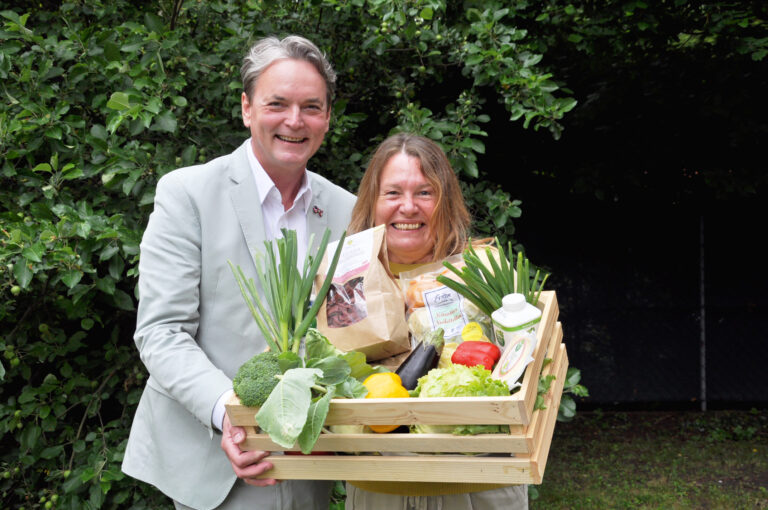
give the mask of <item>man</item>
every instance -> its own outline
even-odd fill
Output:
[[[164,176],[158,183],[154,208],[141,244],[138,317],[135,341],[150,375],[135,416],[122,466],[124,473],[154,485],[171,498],[178,509],[298,509],[327,508],[331,483],[312,481],[277,481],[259,478],[271,468],[267,451],[242,452],[237,445],[245,439],[244,429],[230,426],[223,407],[232,390],[231,380],[241,364],[267,346],[251,316],[228,265],[228,260],[242,267],[248,276],[255,276],[253,252],[264,249],[264,241],[279,236],[281,227],[296,230],[304,252],[311,234],[319,238],[328,227],[336,240],[348,224],[355,196],[306,169],[307,162],[319,148],[328,129],[335,73],[320,51],[307,39],[294,36],[262,39],[250,49],[241,69],[244,89],[241,99],[244,125],[250,129],[251,137],[232,153],[202,165],[179,169]]]

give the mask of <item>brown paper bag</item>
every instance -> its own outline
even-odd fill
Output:
[[[353,350],[363,352],[369,360],[379,360],[410,350],[410,343],[405,316],[405,304],[403,296],[389,269],[384,225],[380,226],[346,237],[330,289],[317,315],[317,328],[339,349],[345,351]],[[319,269],[316,281],[320,284],[325,278],[331,255],[336,251],[336,243],[329,243],[325,257]]]

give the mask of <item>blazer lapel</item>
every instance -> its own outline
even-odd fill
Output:
[[[257,251],[263,251],[265,238],[262,212],[259,200],[259,194],[255,181],[252,176],[245,150],[249,150],[247,142],[239,147],[236,152],[235,163],[230,170],[229,177],[234,184],[230,192],[230,197],[249,251],[252,255]]]
[[[316,253],[318,247],[328,225],[328,216],[325,212],[329,206],[324,188],[323,186],[319,185],[317,181],[309,177],[313,181],[311,182],[312,192],[312,200],[309,208],[307,212],[307,231],[309,236],[314,236],[312,246],[312,254]]]

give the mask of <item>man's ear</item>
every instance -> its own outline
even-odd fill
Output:
[[[250,127],[251,121],[251,104],[246,93],[244,91],[241,95],[241,104],[243,123],[245,127]]]
[[[326,128],[324,132],[326,133],[329,131],[330,125],[331,112],[332,108],[332,104],[329,104],[326,115]]]

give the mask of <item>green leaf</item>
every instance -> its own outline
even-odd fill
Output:
[[[433,17],[433,13],[434,15],[433,9],[429,7],[424,7],[420,12],[419,16],[425,20],[431,20]]]
[[[564,383],[566,387],[571,387],[576,385],[580,382],[581,378],[581,373],[579,369],[574,367],[569,367],[567,371],[565,383]]]
[[[40,457],[44,459],[52,459],[58,457],[62,453],[64,449],[60,444],[56,446],[46,448],[40,453]]]
[[[70,289],[76,286],[80,281],[83,275],[82,271],[75,269],[67,269],[59,272],[62,282]]]
[[[321,398],[316,401],[311,403],[305,425],[298,438],[298,443],[303,454],[309,454],[312,450],[321,432],[329,410],[330,402],[334,395],[333,387]]]
[[[574,417],[576,413],[576,404],[572,397],[568,395],[562,395],[560,405],[558,411],[558,420],[563,421],[570,419]]]
[[[172,112],[166,110],[161,113],[155,117],[153,125],[150,128],[151,131],[157,131],[168,132],[172,133],[176,131],[177,127],[177,121],[175,117]]]
[[[144,18],[144,22],[148,30],[159,34],[165,32],[165,25],[162,18],[153,13],[145,13]]]
[[[23,450],[30,450],[36,445],[39,438],[41,434],[41,430],[38,426],[30,424],[26,424],[22,430],[19,439],[20,445]]]
[[[130,102],[129,96],[124,92],[114,92],[111,96],[106,106],[111,109],[119,111],[127,110],[132,106]]]
[[[45,130],[44,134],[46,137],[58,140],[62,140],[63,132],[60,126],[53,126]]]
[[[20,260],[14,264],[13,269],[13,273],[16,280],[21,288],[26,289],[31,281],[33,276],[33,272],[32,271],[24,260]]]
[[[311,360],[307,364],[307,368],[316,368],[321,370],[323,374],[322,378],[318,382],[323,385],[332,386],[344,381],[351,374],[351,368],[343,358],[332,356],[327,358]]]
[[[114,279],[110,276],[106,276],[95,281],[96,288],[102,292],[108,295],[114,295],[116,290],[116,283]]]
[[[130,311],[134,311],[135,307],[133,299],[125,292],[119,289],[114,290],[113,298],[114,302],[117,307],[123,310]]]
[[[72,180],[83,176],[83,172],[81,168],[76,166],[72,163],[68,163],[61,169],[61,174],[64,180]]]
[[[317,378],[322,377],[322,370],[306,368],[295,368],[286,372],[267,400],[255,416],[260,428],[266,432],[274,442],[286,448],[292,448],[302,431],[306,422],[311,402],[311,388]]]
[[[106,141],[108,135],[107,131],[105,127],[99,124],[94,124],[90,130],[90,134],[95,138],[104,141]]]
[[[34,243],[34,244],[26,246],[22,251],[22,256],[28,261],[37,263],[42,262],[42,256],[45,251],[45,248],[43,244],[39,242]]]

